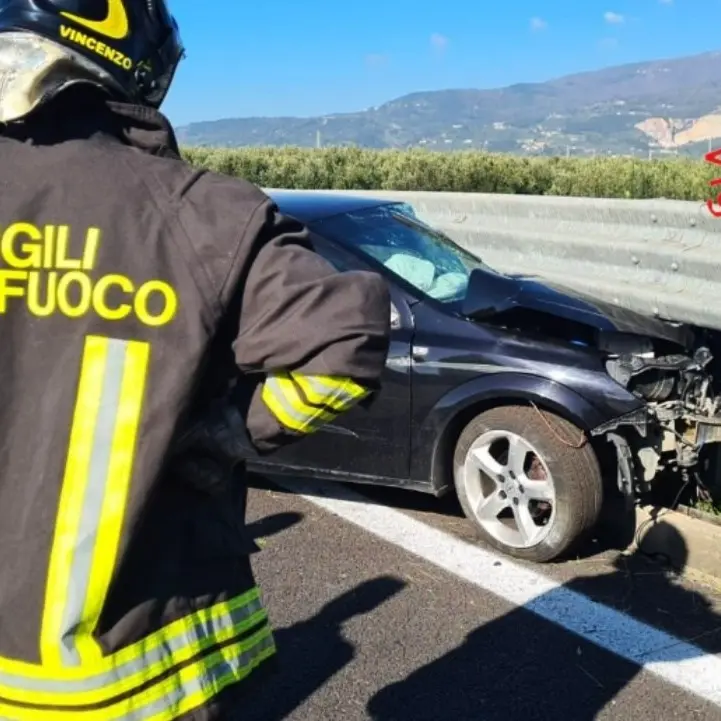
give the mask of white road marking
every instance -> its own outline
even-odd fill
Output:
[[[327,511],[435,565],[516,606],[522,607],[639,666],[668,682],[721,707],[721,658],[565,587],[548,577],[515,563],[508,558],[463,541],[398,511],[371,503],[361,495],[337,484],[329,485],[321,482],[274,479],[277,483]]]

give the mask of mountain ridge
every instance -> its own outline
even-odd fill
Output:
[[[587,155],[591,154],[628,155],[669,152],[698,155],[712,139],[721,138],[721,52],[715,51],[684,57],[633,63],[567,75],[539,83],[518,83],[501,88],[416,91],[365,110],[312,117],[247,117],[198,122],[178,128],[178,141],[187,146],[335,146],[352,145],[369,148],[427,148],[435,150],[481,149],[531,155]]]

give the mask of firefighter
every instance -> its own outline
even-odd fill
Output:
[[[181,160],[173,130],[159,110],[184,52],[176,25],[163,0],[0,0],[0,662],[0,718],[15,721],[195,721],[242,716],[242,701],[276,653],[271,626],[251,571],[250,555],[256,548],[244,529],[244,458],[300,439],[376,393],[388,349],[389,297],[383,281],[372,273],[338,273],[312,251],[306,227],[282,215],[266,195],[248,182],[192,168]]]

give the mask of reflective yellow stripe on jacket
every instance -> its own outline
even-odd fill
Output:
[[[41,631],[41,653],[45,667],[77,665],[98,658],[102,652],[92,636],[101,613],[115,565],[129,489],[150,354],[149,343],[90,336],[85,341],[69,443],[48,574]]]
[[[179,619],[147,637],[107,656],[93,637],[116,565],[126,509],[151,349],[149,343],[89,335],[84,343],[69,444],[51,551],[40,636],[41,663],[36,664],[0,657],[0,720],[43,721],[82,719],[89,721],[170,721],[207,702],[225,687],[244,678],[275,651],[272,634],[258,589]]]
[[[349,378],[330,376],[306,375],[293,372],[276,372],[268,375],[263,387],[262,398],[268,408],[283,426],[300,434],[309,435],[325,424],[331,422],[343,413],[348,411],[369,394],[368,390]]]
[[[205,703],[225,687],[241,680],[275,652],[274,640],[257,588],[242,596],[185,617],[137,643],[87,665],[49,670],[41,666],[4,660],[0,662],[0,718],[22,721],[69,721],[75,718],[91,721],[169,721]],[[123,694],[128,694],[162,675],[162,680],[120,701],[107,703]],[[17,707],[5,701],[32,703],[36,708]],[[178,670],[178,666],[203,653],[205,655]],[[77,708],[100,703],[107,704],[96,708]],[[218,650],[212,650],[223,642],[229,644]],[[52,709],[39,709],[41,705],[57,707]],[[242,640],[232,641],[245,634]]]

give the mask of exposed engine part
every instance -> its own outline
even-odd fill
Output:
[[[721,424],[715,425],[703,423],[698,423],[697,444],[704,445],[714,443],[721,443]]]
[[[606,361],[607,372],[619,383],[641,398],[648,401],[665,401],[677,391],[680,396],[685,394],[688,384],[699,380],[699,375],[712,359],[707,349],[701,348],[693,358],[680,354],[664,356],[657,358],[626,354]]]
[[[644,481],[649,482],[653,480],[658,473],[661,463],[661,454],[653,447],[649,446],[645,446],[638,449],[637,453],[639,460],[644,472]]]
[[[677,379],[672,372],[652,369],[638,378],[632,378],[629,383],[629,389],[635,394],[639,395],[648,401],[655,401],[659,402],[664,401],[670,398],[676,388]]]
[[[690,400],[695,406],[700,398],[708,398],[711,379],[705,369],[712,359],[710,351],[706,348],[699,348],[692,358],[686,355],[677,354],[664,356],[658,358],[633,355],[624,355],[606,360],[606,369],[611,377],[639,397],[649,402],[663,402],[674,396],[682,398],[686,403]]]
[[[619,468],[619,482],[628,475],[628,452],[631,456],[634,492],[643,492],[654,478],[665,469],[673,468],[687,474],[698,466],[701,448],[708,443],[721,443],[721,397],[716,396],[713,389],[713,379],[707,369],[713,358],[708,348],[700,347],[691,356],[677,353],[655,356],[638,338],[624,339],[616,336],[607,338],[603,346],[606,350],[606,368],[609,375],[635,395],[646,402],[645,407],[593,429],[592,435],[604,435],[616,445]],[[618,441],[619,435],[627,440],[627,448],[623,447]],[[618,429],[628,429],[623,435]]]

